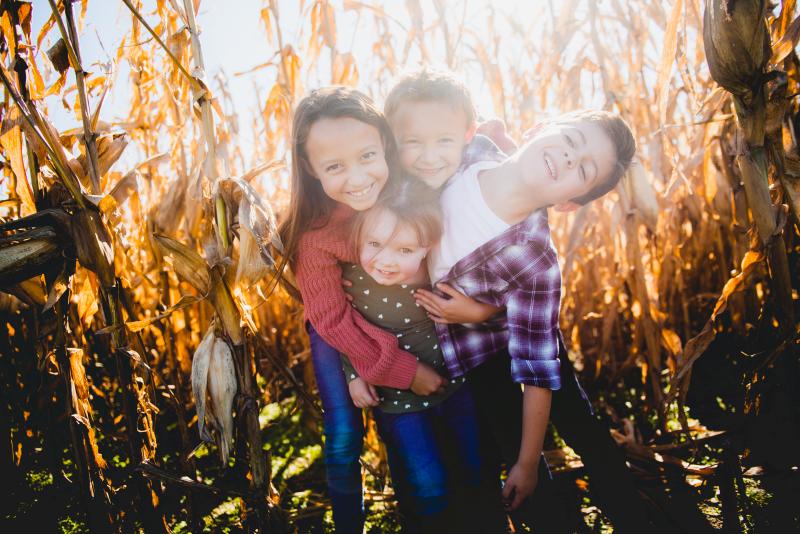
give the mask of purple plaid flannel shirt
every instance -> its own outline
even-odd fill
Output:
[[[477,162],[482,161],[504,161],[508,156],[488,137],[477,133],[468,144],[464,148],[460,165],[456,173],[460,172]]]
[[[449,373],[454,378],[462,375],[496,355],[508,352],[511,357],[511,375],[515,382],[551,389],[559,389],[561,384],[559,370],[558,349],[561,276],[555,248],[551,240],[546,210],[542,209],[533,213],[525,220],[513,226],[457,262],[440,282],[447,283],[474,299],[507,309],[505,313],[480,324],[437,324],[436,327]]]

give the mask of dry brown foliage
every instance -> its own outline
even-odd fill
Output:
[[[569,1],[538,4],[540,28],[521,27],[512,14],[487,4],[472,18],[464,3],[374,2],[311,0],[299,3],[299,35],[286,36],[282,10],[298,9],[294,2],[267,1],[260,12],[265,38],[261,105],[251,118],[232,108],[223,78],[208,79],[194,17],[199,1],[157,1],[150,12],[135,0],[123,0],[131,12],[132,28],[112,59],[130,66],[131,101],[127,119],[114,125],[101,119],[111,73],[83,71],[75,17],[98,6],[50,1],[53,14],[43,28],[30,28],[31,9],[48,9],[48,4],[2,1],[2,154],[0,265],[0,307],[8,322],[10,344],[33,339],[39,372],[59,375],[68,387],[66,406],[73,449],[96,526],[109,520],[114,491],[92,421],[94,403],[108,404],[118,431],[128,433],[130,460],[155,478],[160,438],[152,421],[165,409],[177,413],[182,473],[200,486],[190,453],[198,442],[189,384],[192,357],[215,316],[225,344],[233,349],[238,385],[234,457],[246,463],[247,479],[237,491],[246,497],[251,522],[279,524],[284,520],[270,485],[270,461],[262,449],[257,406],[277,399],[286,383],[311,407],[311,376],[299,306],[273,284],[275,211],[286,205],[287,148],[292,109],[322,64],[331,70],[325,83],[356,84],[380,99],[395,76],[420,61],[479,71],[494,107],[482,112],[503,117],[513,138],[557,110],[596,107],[617,111],[632,125],[640,150],[623,184],[603,200],[550,220],[562,262],[564,284],[561,325],[582,377],[609,394],[637,376],[644,408],[666,431],[669,402],[685,400],[693,363],[721,332],[775,331],[770,354],[793,345],[796,278],[781,280],[775,263],[796,252],[800,161],[795,129],[800,76],[795,48],[800,33],[794,0],[767,12],[763,32],[768,48],[750,70],[759,73],[743,87],[726,85],[733,96],[711,78],[704,49],[702,1],[596,2]],[[375,37],[368,65],[360,65],[340,18],[354,13]],[[81,119],[81,127],[60,133],[50,124],[43,98],[59,94]],[[149,529],[165,529],[155,504],[159,486],[135,475]],[[258,131],[254,153],[245,158],[237,144],[240,127]],[[84,370],[99,363],[113,367],[98,384]],[[762,112],[761,138],[751,137],[748,116]],[[760,205],[746,182],[751,170],[761,180]],[[142,159],[133,166],[121,165],[120,155],[133,149]],[[47,35],[56,43],[49,51],[41,48]],[[748,170],[745,154],[762,167]],[[16,462],[28,451],[18,442]]]

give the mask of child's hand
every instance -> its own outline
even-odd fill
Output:
[[[421,289],[414,291],[416,302],[425,308],[429,316],[434,322],[447,324],[458,323],[479,323],[485,321],[502,309],[476,301],[448,285],[440,282],[436,287],[451,297],[449,300],[438,296],[432,292]]]
[[[374,385],[367,383],[362,377],[357,377],[348,383],[349,392],[355,406],[359,408],[366,408],[379,405],[380,400]]]
[[[410,388],[413,393],[422,396],[427,396],[442,391],[448,381],[438,373],[430,366],[420,362],[417,366],[415,375]]]
[[[538,482],[538,461],[534,465],[528,466],[517,462],[511,469],[503,487],[502,496],[506,509],[510,511],[514,510],[528,497],[533,494]]]
[[[343,287],[352,287],[352,282],[344,278],[342,278],[341,282]],[[345,291],[345,297],[348,301],[349,302],[353,303],[353,296]]]

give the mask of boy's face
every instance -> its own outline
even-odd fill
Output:
[[[392,128],[398,144],[400,164],[404,171],[421,180],[434,189],[441,187],[456,171],[461,162],[463,148],[471,139],[474,134],[474,124],[468,124],[466,113],[447,102],[432,100],[430,101],[410,101],[402,103],[398,108],[392,122]]]
[[[600,126],[590,121],[575,120],[569,122],[546,124],[514,157],[519,160],[523,181],[534,189],[543,205],[553,205],[558,209],[567,210],[577,205],[570,201],[588,192],[598,184],[609,178],[616,164],[616,150],[610,138]]]

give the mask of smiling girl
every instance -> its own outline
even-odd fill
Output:
[[[350,306],[341,285],[342,273],[339,262],[356,263],[357,257],[349,237],[350,222],[355,214],[372,206],[390,177],[389,169],[396,156],[395,144],[388,125],[369,97],[351,88],[329,87],[313,91],[298,104],[293,120],[291,196],[288,217],[279,229],[285,252],[281,270],[288,264],[292,270],[304,304],[315,374],[324,412],[325,454],[329,490],[337,532],[361,534],[364,522],[359,458],[364,434],[362,413],[352,404],[338,351],[348,354],[356,370],[371,383],[412,390],[421,395],[433,393],[444,385],[445,380],[429,366],[419,363],[413,355],[399,348],[397,338],[367,321]]]

